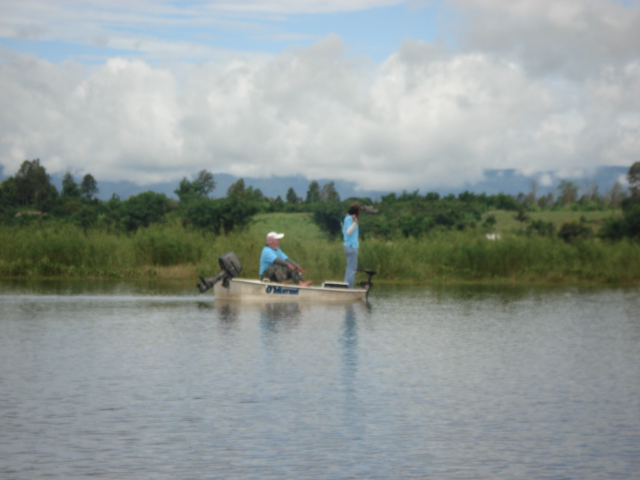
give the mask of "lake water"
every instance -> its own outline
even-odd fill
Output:
[[[56,478],[159,479],[640,479],[640,288],[375,287],[368,302],[344,306],[281,304],[257,305],[219,304],[209,294],[199,295],[190,283],[20,282],[1,281],[0,286],[0,476],[3,480]]]

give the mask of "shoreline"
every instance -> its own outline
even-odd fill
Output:
[[[379,279],[374,278],[374,286],[432,286],[475,286],[500,287],[504,286],[527,287],[602,287],[629,288],[640,287],[640,279],[634,280],[622,280],[566,278],[520,278],[516,277],[483,279],[445,278],[435,277],[429,280],[418,281],[410,279]],[[194,282],[194,290],[199,277],[195,266],[191,268],[193,274],[185,275],[182,269],[178,275],[172,274],[176,268],[148,267],[138,271],[114,272],[107,274],[66,275],[18,275],[12,276],[0,275],[0,281],[121,281],[160,281],[185,283]],[[253,278],[241,274],[239,278]],[[325,279],[318,282],[327,281],[331,279]]]

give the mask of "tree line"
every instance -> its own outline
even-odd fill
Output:
[[[19,225],[39,221],[63,221],[75,223],[84,229],[99,228],[112,232],[133,232],[172,217],[177,217],[184,227],[213,233],[218,235],[244,228],[255,214],[263,212],[307,212],[327,235],[334,238],[340,235],[341,223],[349,204],[356,200],[366,207],[361,221],[363,237],[391,238],[395,236],[416,237],[443,230],[461,230],[479,228],[491,230],[496,218],[485,214],[492,210],[511,210],[527,235],[558,236],[568,241],[593,235],[587,225],[568,222],[557,233],[550,222],[530,221],[529,213],[544,210],[565,209],[587,211],[622,208],[623,215],[607,220],[598,234],[603,238],[617,240],[627,237],[640,238],[640,161],[631,166],[627,175],[629,185],[627,191],[618,183],[604,195],[600,195],[597,185],[587,184],[579,197],[580,186],[570,181],[562,181],[558,187],[558,195],[548,194],[537,197],[535,183],[528,194],[509,195],[500,193],[495,195],[477,194],[468,191],[444,196],[431,192],[421,195],[418,190],[399,194],[391,193],[375,200],[368,198],[350,198],[341,200],[332,181],[321,186],[317,181],[311,181],[304,198],[297,195],[293,188],[289,188],[284,199],[265,197],[260,190],[246,185],[242,178],[229,187],[224,197],[212,198],[216,185],[213,174],[203,169],[193,180],[182,178],[175,191],[177,200],[160,193],[147,191],[123,200],[115,194],[107,201],[97,199],[98,183],[89,172],[78,182],[69,171],[64,175],[61,190],[57,190],[39,159],[24,161],[16,174],[0,183],[0,224]]]

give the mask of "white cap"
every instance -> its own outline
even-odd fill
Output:
[[[284,233],[269,232],[267,235],[267,238],[281,239],[284,237]]]

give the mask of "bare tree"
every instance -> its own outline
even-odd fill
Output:
[[[320,199],[324,202],[339,202],[340,198],[338,193],[335,188],[333,180],[325,184],[324,184],[320,192]]]
[[[611,189],[606,192],[605,196],[605,200],[610,207],[614,208],[620,208],[622,201],[625,196],[625,191],[619,181],[616,181],[614,185]]]
[[[576,184],[570,181],[562,180],[557,188],[560,192],[559,201],[562,205],[566,205],[570,204],[574,202],[578,199],[578,188]]]

